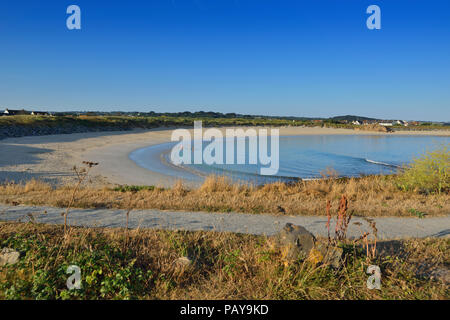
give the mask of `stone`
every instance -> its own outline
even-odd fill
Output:
[[[428,278],[432,280],[439,281],[447,285],[450,283],[450,271],[449,269],[445,267],[439,266],[440,267],[435,267],[428,271],[418,275],[424,278]]]
[[[440,281],[447,285],[450,284],[450,270],[447,268],[443,267],[439,267],[437,268],[431,272],[431,279],[435,280]]]
[[[3,248],[0,253],[0,266],[11,265],[16,263],[19,261],[20,253],[10,248]]]
[[[309,259],[312,263],[316,264],[321,263],[319,264],[329,265],[335,269],[339,269],[343,264],[343,255],[344,253],[342,248],[334,246],[330,244],[324,243],[318,243],[315,247],[311,252]]]
[[[184,269],[193,266],[193,260],[186,256],[182,257],[181,257],[175,260],[174,263],[175,267],[179,269]]]
[[[303,227],[289,223],[287,223],[283,229],[279,233],[275,235],[273,239],[273,243],[276,247],[280,249],[282,254],[283,258],[290,262],[298,260],[304,260],[309,257],[310,252],[314,247],[316,239],[313,234]]]

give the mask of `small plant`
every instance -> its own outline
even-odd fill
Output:
[[[422,218],[426,218],[424,217],[428,214],[427,213],[419,211],[419,210],[412,208],[408,210],[408,212],[416,216],[421,219]]]
[[[74,165],[73,170],[77,176],[78,181],[73,190],[72,193],[70,200],[66,209],[65,213],[63,213],[64,219],[64,232],[66,235],[67,227],[67,218],[69,211],[75,200],[76,195],[81,185],[85,180],[88,176],[89,172],[91,168],[98,165],[98,163],[97,163],[86,161],[81,162],[85,165],[85,168],[80,169],[75,166]]]
[[[348,227],[352,217],[353,211],[347,214],[348,206],[348,201],[346,196],[342,195],[336,217],[335,234],[334,239],[331,239],[330,234],[330,226],[332,218],[331,212],[331,204],[328,199],[326,209],[327,217],[328,243],[337,246],[339,242],[344,245],[342,242],[346,240]],[[361,235],[359,238],[353,241],[353,246],[355,246],[357,242],[362,242],[363,246],[366,250],[366,255],[369,260],[376,258],[377,231],[378,232],[375,221],[369,218],[363,217],[364,220],[367,221],[372,231],[373,232],[362,232],[360,228]],[[354,225],[360,226],[363,225],[359,222],[354,222]],[[368,240],[371,234],[373,239],[372,241]]]
[[[364,232],[360,229],[361,236],[353,242],[355,247],[355,245],[359,242],[363,242],[363,246],[366,250],[366,256],[368,260],[372,260],[376,258],[377,236],[378,230],[376,227],[376,223],[374,220],[364,217],[363,218],[369,225],[372,231],[372,233],[365,231]],[[359,227],[362,225],[360,222],[356,222],[353,224]],[[372,241],[370,241],[370,235],[372,235]]]
[[[149,186],[127,185],[120,186],[116,187],[112,190],[118,192],[138,192],[144,190],[148,191],[152,191],[156,189],[163,190],[162,188],[157,188],[154,186]]]
[[[226,254],[223,258],[225,265],[222,269],[227,273],[229,277],[233,277],[237,270],[237,261],[240,254],[240,249],[236,249]]]

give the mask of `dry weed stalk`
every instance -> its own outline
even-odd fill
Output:
[[[328,242],[336,245],[338,241],[342,241],[346,239],[347,235],[347,231],[352,217],[352,211],[347,215],[348,207],[348,201],[346,196],[342,195],[339,206],[336,216],[335,235],[334,239],[331,239],[330,234],[330,227],[332,218],[331,209],[331,204],[330,200],[327,201],[326,210],[327,218],[327,222],[326,226],[328,231]],[[358,242],[362,242],[363,246],[366,250],[367,259],[371,260],[376,257],[377,233],[376,222],[372,219],[366,217],[362,217],[369,225],[371,229],[371,232],[363,232],[360,227],[362,224],[359,222],[354,222],[354,224],[358,226],[361,234],[361,236],[353,241],[354,246]],[[372,235],[373,239],[372,241],[368,240],[370,235]]]
[[[358,239],[354,240],[354,245],[358,242],[362,242],[363,246],[366,250],[366,256],[368,260],[372,260],[376,257],[377,237],[377,233],[378,231],[376,227],[376,223],[374,220],[367,218],[364,217],[363,219],[368,222],[368,223],[372,230],[372,233],[365,231],[363,232],[360,227],[362,224],[358,222],[353,223],[358,226],[360,230],[361,235]],[[370,235],[372,235],[373,239],[372,241],[368,240]]]
[[[133,208],[133,197],[136,192],[137,191],[132,190],[129,199],[126,214],[126,219],[125,238],[125,246],[127,245],[129,237],[129,216]]]
[[[331,204],[330,200],[327,200],[326,212],[327,214],[327,223],[326,225],[328,233],[328,242],[331,242],[330,233],[330,224],[332,217],[330,211],[331,208]]]
[[[349,223],[352,217],[352,211],[347,215],[348,205],[348,201],[346,196],[342,195],[336,217],[335,233],[334,242],[341,241],[346,239],[347,231]],[[326,208],[327,218],[327,222],[326,226],[328,231],[328,241],[331,242],[330,233],[330,223],[332,219],[331,210],[331,203],[328,199]]]
[[[96,163],[88,161],[84,161],[82,162],[86,167],[87,168],[82,168],[79,170],[75,165],[72,170],[76,173],[78,181],[73,190],[72,193],[69,203],[66,209],[65,213],[63,213],[64,217],[64,234],[66,234],[67,228],[67,218],[69,211],[73,204],[75,200],[76,195],[81,185],[88,176],[89,172],[90,172],[91,168],[98,165],[98,163]]]

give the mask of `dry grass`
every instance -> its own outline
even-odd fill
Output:
[[[15,299],[187,299],[420,299],[449,299],[448,289],[443,283],[429,280],[430,269],[448,264],[450,260],[449,240],[437,239],[381,242],[379,246],[384,255],[367,262],[364,250],[356,250],[350,245],[344,246],[347,259],[342,269],[336,270],[324,265],[313,265],[301,261],[285,266],[279,251],[270,247],[265,237],[212,232],[197,232],[145,230],[132,230],[125,236],[122,229],[89,229],[72,227],[65,236],[63,226],[40,225],[28,223],[0,223],[0,244],[21,251],[21,260],[16,265],[0,268],[0,298]],[[65,284],[67,267],[73,264],[80,266],[82,274],[82,290],[68,291]],[[382,271],[382,290],[370,290],[365,286],[368,276],[365,271],[369,264],[379,265]],[[194,263],[186,268],[177,267],[175,260],[187,255]]]
[[[449,214],[450,210],[450,197],[448,193],[434,194],[423,194],[412,191],[403,191],[398,188],[392,176],[369,176],[361,178],[337,179],[332,178],[288,184],[279,182],[258,186],[233,184],[228,178],[211,176],[199,188],[189,189],[180,181],[170,189],[151,187],[120,188],[117,190],[129,190],[124,192],[108,188],[80,187],[71,206],[81,208],[116,208],[129,209],[129,197],[133,194],[133,204],[131,209],[145,209],[149,208],[173,210],[220,212],[264,213],[294,215],[323,215],[326,211],[327,199],[336,204],[344,194],[350,202],[349,213],[360,216],[410,216],[416,211],[425,213],[429,216]],[[66,207],[70,201],[72,186],[53,188],[42,182],[33,180],[23,185],[19,184],[5,184],[0,186],[0,202],[10,204],[49,205],[49,206]]]

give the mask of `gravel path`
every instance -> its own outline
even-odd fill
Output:
[[[180,229],[189,230],[221,231],[262,235],[271,235],[277,232],[288,222],[303,226],[316,235],[326,236],[326,217],[320,216],[278,216],[258,214],[220,213],[187,212],[148,210],[138,210],[130,212],[129,223],[129,228],[136,228]],[[448,237],[450,233],[450,215],[445,217],[417,218],[383,217],[375,218],[379,239],[392,239],[414,237]],[[70,225],[90,227],[124,227],[126,222],[126,210],[104,209],[72,209],[67,217]],[[65,209],[48,207],[4,206],[0,204],[0,221],[19,221],[26,222],[32,219],[39,223],[64,224],[64,219],[62,215]],[[370,231],[368,224],[363,219],[354,217],[348,232],[348,237],[360,237],[360,229]],[[352,224],[357,221],[364,224],[360,227]]]

